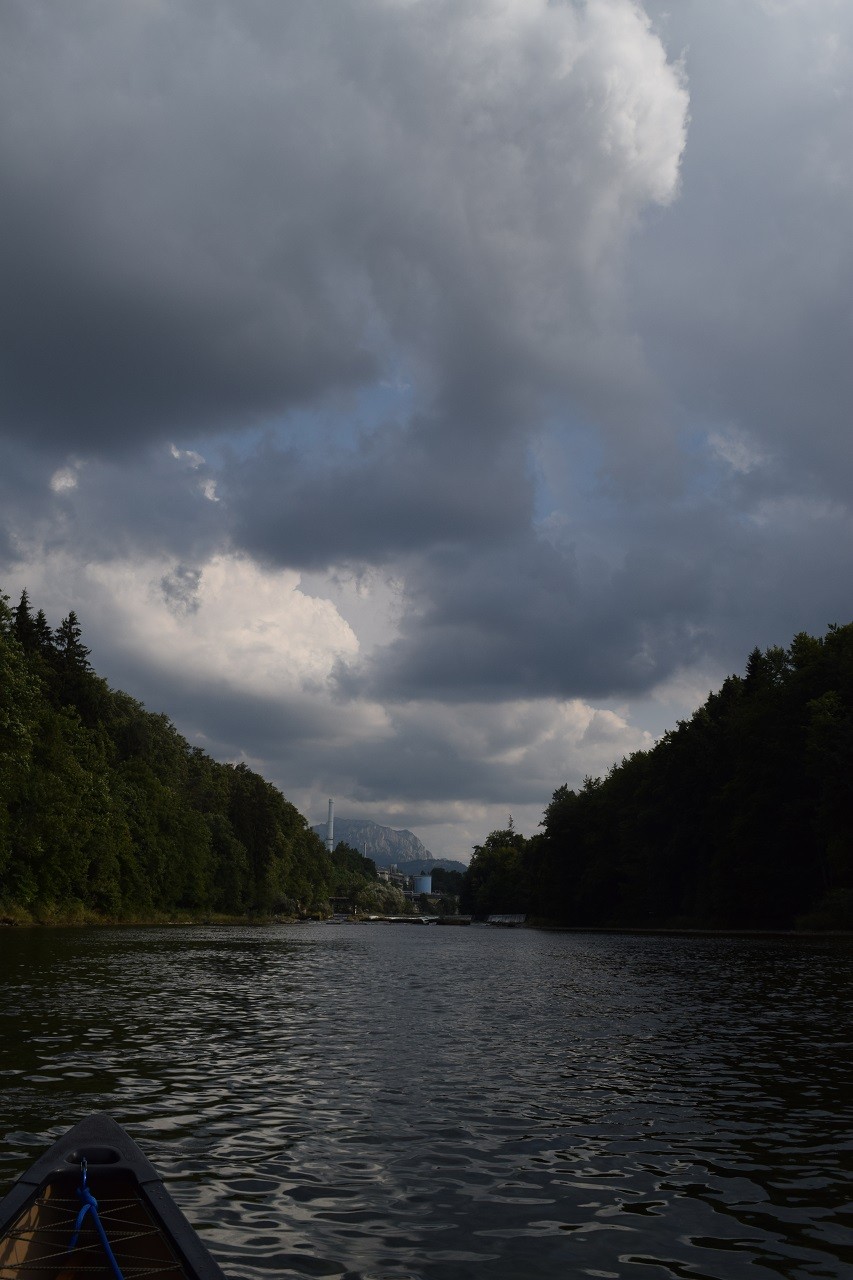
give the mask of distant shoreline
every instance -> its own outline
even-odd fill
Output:
[[[633,936],[679,936],[702,937],[770,937],[803,938],[812,937],[823,938],[830,937],[853,938],[853,931],[847,930],[781,929],[711,928],[706,927],[684,928],[665,927],[649,928],[618,926],[569,926],[539,922],[525,926],[539,931],[581,934],[611,934]]]
[[[219,913],[144,916],[128,918],[101,917],[88,912],[40,920],[21,916],[0,915],[0,928],[23,929],[90,928],[94,929],[123,928],[260,927],[298,924],[333,923],[329,919],[315,916],[262,916],[230,915]],[[650,937],[755,937],[799,939],[814,938],[832,938],[853,939],[853,930],[806,930],[719,928],[634,927],[622,926],[568,926],[541,920],[537,920],[515,927],[531,929],[539,932]]]
[[[49,919],[26,918],[24,914],[14,917],[8,914],[0,915],[0,928],[29,928],[38,929],[71,928],[190,927],[217,926],[246,926],[301,923],[302,917],[229,915],[218,913],[180,914],[122,917],[105,917],[89,912],[64,915],[60,913]]]

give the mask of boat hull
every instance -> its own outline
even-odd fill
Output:
[[[0,1280],[85,1280],[117,1280],[90,1211],[85,1215],[76,1247],[69,1249],[82,1202],[78,1192],[82,1179],[82,1161],[86,1159],[88,1188],[97,1201],[97,1212],[124,1280],[141,1280],[142,1276],[163,1280],[226,1280],[222,1271],[166,1191],[162,1179],[128,1134],[108,1115],[98,1113],[81,1122],[45,1152],[17,1182],[0,1204]]]

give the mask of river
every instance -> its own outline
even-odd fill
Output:
[[[245,1278],[335,1277],[348,1280],[529,1280],[573,1276],[654,1280],[664,1277],[758,1280],[762,1277],[837,1277],[853,1275],[853,1122],[853,943],[841,938],[629,936],[490,929],[319,924],[252,928],[3,930],[0,939],[0,1191],[54,1138],[91,1111],[108,1110],[130,1131],[165,1177],[168,1188],[230,1275]]]

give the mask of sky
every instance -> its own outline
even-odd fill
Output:
[[[552,794],[651,744],[761,648],[853,618],[853,5],[838,0],[182,0],[0,0],[0,586],[15,604],[23,587],[54,624],[76,609],[95,668],[220,760],[245,761],[284,791],[311,823],[324,821],[330,795],[340,815],[413,830],[436,856],[462,859],[506,819],[533,835]]]

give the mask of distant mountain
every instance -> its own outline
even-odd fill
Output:
[[[448,859],[435,858],[416,835],[407,830],[398,830],[377,824],[371,820],[340,818],[336,816],[334,822],[334,840],[336,844],[342,841],[373,860],[377,867],[385,868],[396,864],[405,875],[437,866],[450,870],[465,871],[465,863]],[[326,836],[326,823],[315,824],[312,828],[324,841]]]

